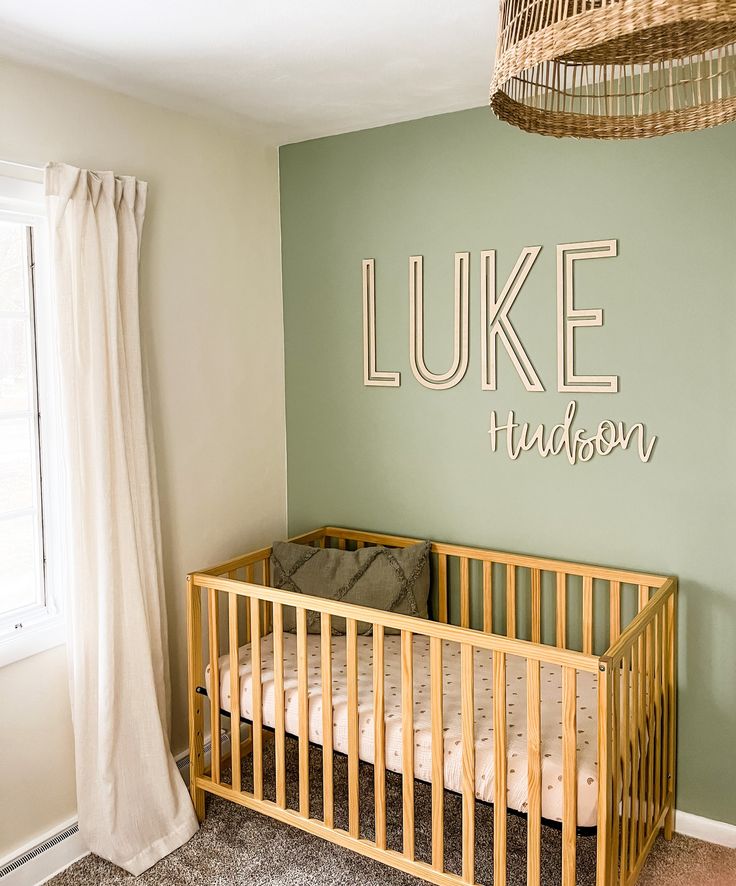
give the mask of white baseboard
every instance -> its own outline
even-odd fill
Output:
[[[76,817],[57,827],[28,844],[21,847],[0,860],[0,886],[39,886],[89,853],[79,832]],[[189,761],[188,750],[176,757],[177,767],[188,785]],[[205,763],[209,761],[211,745],[208,740],[205,745]],[[223,740],[223,752],[229,751],[229,738]]]
[[[680,834],[730,848],[736,848],[736,825],[709,819],[691,813],[675,810],[675,831]]]
[[[189,773],[190,769],[189,762],[189,751],[187,749],[174,757],[178,768],[187,786],[189,785]],[[230,753],[230,737],[229,733],[223,730],[221,737],[221,752],[223,756]],[[209,766],[211,755],[211,741],[207,736],[204,743],[204,765]]]
[[[0,860],[0,886],[38,886],[68,867],[75,862],[90,853],[79,832],[76,817],[57,827],[28,844],[21,847]],[[189,781],[189,756],[188,749],[175,757],[178,769],[187,785]],[[228,732],[222,731],[221,746],[223,755],[228,754],[230,750],[230,738]],[[211,742],[207,739],[204,745],[205,766],[209,764],[211,753]]]
[[[0,860],[0,885],[5,886],[38,886],[89,853],[79,832],[76,819],[72,819],[49,833],[16,851],[10,856]]]

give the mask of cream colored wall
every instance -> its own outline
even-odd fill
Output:
[[[66,672],[66,655],[64,647],[58,647],[0,669],[0,769],[0,858],[75,815],[75,788],[73,764],[73,740]]]
[[[285,442],[283,389],[283,345],[280,282],[277,154],[259,140],[66,78],[0,61],[0,159],[39,164],[52,160],[139,176],[150,183],[142,259],[142,321],[144,345],[148,360],[158,467],[172,665],[174,751],[186,748],[184,579],[186,572],[271,540],[285,532]],[[73,755],[63,650],[54,650],[0,670],[0,857],[74,815]]]

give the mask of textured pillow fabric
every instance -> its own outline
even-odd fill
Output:
[[[367,547],[353,551],[314,547],[287,542],[274,542],[271,558],[271,580],[274,587],[306,595],[325,598],[423,618],[428,618],[427,602],[430,584],[429,561],[430,542],[424,542],[404,548]],[[284,610],[284,630],[295,632],[295,610],[287,606]],[[308,633],[320,633],[320,614],[309,611],[308,616]],[[332,634],[345,634],[345,618],[332,617]],[[362,634],[371,633],[372,626],[365,622],[358,622],[358,632]],[[394,629],[386,628],[386,633],[399,633]]]

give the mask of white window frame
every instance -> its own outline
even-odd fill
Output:
[[[39,537],[43,549],[36,554],[42,558],[42,595],[36,602],[0,616],[0,667],[62,644],[65,640],[65,625],[59,579],[60,562],[55,552],[60,546],[57,534],[61,472],[57,445],[56,399],[53,388],[54,373],[50,369],[51,346],[53,342],[50,271],[46,209],[41,172],[0,162],[0,219],[21,224],[27,227],[30,259],[29,308],[33,339],[31,346],[35,352],[32,408],[36,417],[36,436],[34,448],[38,459],[35,468],[38,501]]]

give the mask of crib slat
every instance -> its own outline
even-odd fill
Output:
[[[283,608],[282,604],[275,603],[273,609],[274,684],[275,712],[275,762],[276,784],[276,802],[283,809],[286,805],[285,731],[284,663]]]
[[[614,816],[611,807],[611,773],[616,765],[610,755],[612,749],[611,736],[611,671],[605,663],[601,663],[598,674],[597,703],[598,728],[597,733],[598,776],[599,780],[598,787],[596,866],[596,886],[611,886],[611,833],[614,822]]]
[[[325,825],[330,828],[334,827],[334,792],[333,769],[333,712],[332,689],[332,659],[331,614],[321,613],[321,672],[322,706],[323,768],[323,812]]]
[[[592,577],[588,576],[583,576],[583,652],[586,654],[592,654],[593,644],[593,594]]]
[[[240,730],[240,718],[241,714],[240,699],[239,652],[238,627],[238,594],[228,594],[229,616],[229,656],[230,678],[231,746],[231,756],[232,786],[236,791],[241,791],[242,769]]]
[[[220,694],[219,645],[219,607],[218,592],[214,589],[208,588],[208,618],[210,665],[210,702],[211,756],[211,772],[213,781],[219,785],[221,778],[221,743],[220,710],[221,705]]]
[[[577,695],[576,687],[577,673],[575,668],[563,667],[563,794],[562,853],[562,886],[576,886],[576,843],[577,809]]]
[[[438,616],[438,620],[442,623],[448,623],[448,599],[447,576],[447,555],[440,553],[438,556]]]
[[[556,647],[566,649],[566,573],[556,573]]]
[[[619,810],[619,797],[621,797],[621,772],[619,764],[621,750],[619,744],[620,737],[618,728],[616,713],[620,710],[621,700],[621,675],[619,664],[611,665],[612,708],[609,726],[611,737],[610,751],[611,755],[611,787],[612,791],[609,815],[613,816],[610,826],[611,834],[610,867],[609,878],[606,882],[614,885],[618,871],[618,866],[621,814]]]
[[[245,599],[245,643],[250,645],[252,636],[251,631],[251,607],[249,598]],[[249,583],[253,583],[253,564],[244,566],[244,580]],[[250,750],[253,751],[253,745],[252,734],[253,730],[252,725],[245,728],[250,736]]]
[[[506,635],[510,638],[516,638],[516,567],[512,564],[507,564],[506,569],[506,582],[507,586],[506,590],[507,602],[507,628]]]
[[[631,713],[630,724],[632,749],[631,756],[631,811],[629,853],[629,871],[633,870],[638,854],[638,788],[639,782],[638,775],[640,766],[639,749],[639,704],[638,681],[639,663],[638,644],[634,643],[631,652]]]
[[[346,548],[346,542],[345,538],[341,537],[338,540],[338,549],[344,551]]]
[[[347,678],[348,720],[348,792],[349,814],[349,831],[350,835],[357,838],[359,834],[359,750],[358,687],[357,632],[357,623],[355,619],[347,618],[346,624]]]
[[[308,672],[307,643],[307,610],[298,606],[296,610],[297,642],[297,679],[298,701],[298,747],[299,769],[299,813],[304,817],[309,818],[309,734],[308,711]]]
[[[646,790],[647,754],[646,732],[647,722],[646,692],[647,686],[647,668],[645,634],[645,630],[639,637],[638,645],[639,649],[638,689],[639,698],[638,717],[639,730],[638,737],[639,746],[641,750],[640,754],[638,771],[639,789],[638,830],[638,841],[639,853],[642,850],[646,836],[645,830],[646,802],[647,797]]]
[[[475,882],[475,749],[474,722],[474,648],[468,644],[461,644],[461,717],[462,739],[462,877],[464,882],[471,884]]]
[[[249,598],[246,598],[245,615],[245,643],[251,643],[251,607],[249,602]],[[253,583],[253,566],[248,564],[245,568],[245,581],[249,583]]]
[[[531,632],[532,642],[537,643],[541,643],[541,571],[538,569],[531,569]]]
[[[267,601],[263,601],[262,609],[263,627],[263,633],[265,637],[271,630],[271,606]],[[265,588],[270,586],[270,557],[265,557],[262,563],[262,584]]]
[[[667,803],[668,787],[667,775],[668,767],[668,742],[669,700],[667,688],[667,660],[668,648],[667,613],[665,608],[662,613],[663,618],[662,653],[662,685],[663,689],[662,708],[662,720],[663,728],[661,754],[662,758],[662,764],[661,799],[663,804]]]
[[[401,687],[402,709],[402,764],[403,852],[408,859],[413,860],[415,848],[414,797],[414,728],[413,705],[413,634],[409,631],[401,630]]]
[[[441,873],[444,869],[444,747],[443,720],[443,668],[442,639],[433,636],[430,640],[431,723],[432,785],[432,867]]]
[[[664,740],[664,686],[666,677],[663,668],[663,655],[665,620],[664,608],[663,607],[657,620],[657,635],[655,673],[657,708],[657,727],[655,739],[656,745],[655,787],[656,809],[657,819],[663,808],[665,800],[662,790],[662,770],[664,766],[664,754],[663,750]]]
[[[527,659],[527,712],[528,800],[527,823],[528,848],[527,853],[527,884],[538,884],[540,880],[541,822],[541,720],[540,661]]]
[[[609,646],[617,641],[621,632],[621,583],[618,581],[610,581],[609,586],[610,610],[610,625]]]
[[[656,644],[655,667],[656,702],[656,714],[655,741],[656,755],[655,778],[655,818],[659,817],[663,802],[661,786],[662,776],[662,719],[663,715],[662,692],[664,677],[662,665],[663,627],[664,629],[663,610],[656,618]]]
[[[652,756],[653,767],[650,800],[653,823],[657,821],[660,813],[660,778],[661,774],[660,763],[660,716],[661,712],[660,697],[661,676],[660,671],[660,614],[658,611],[653,622],[652,651],[652,682],[653,694],[650,704],[653,718],[652,737],[654,745]]]
[[[461,618],[460,622],[462,627],[470,627],[470,603],[469,580],[469,559],[466,557],[460,557],[460,582],[461,604]]]
[[[640,688],[642,663],[641,648],[638,641],[633,644],[632,651],[632,741],[634,746],[632,760],[632,814],[630,856],[630,863],[633,871],[640,849],[640,778],[642,766],[642,753],[640,720],[643,714],[641,702],[641,692]]]
[[[259,599],[250,597],[251,618],[252,687],[253,708],[252,717],[253,770],[254,786],[254,798],[263,800],[263,764],[262,695],[260,615]]]
[[[482,566],[483,574],[483,630],[488,633],[492,632],[493,628],[493,596],[492,573],[492,563],[489,561],[484,561]]]
[[[374,780],[376,845],[381,849],[386,849],[386,799],[385,776],[385,710],[384,687],[384,627],[380,625],[374,625],[373,632],[373,693],[374,705],[373,709],[374,723]]]
[[[656,714],[654,701],[655,687],[654,676],[655,630],[656,621],[652,621],[647,627],[645,636],[647,649],[646,655],[647,697],[646,701],[649,727],[647,731],[650,738],[646,745],[647,751],[647,778],[646,811],[645,821],[647,837],[654,823],[654,760],[656,745],[653,740],[656,728]]]
[[[494,770],[495,778],[494,801],[494,877],[493,882],[494,886],[505,886],[506,882],[507,759],[506,704],[506,653],[493,651],[493,711],[494,733]]]
[[[644,585],[639,585],[638,590],[638,612],[641,612],[648,602],[649,598],[649,588]]]
[[[620,886],[625,886],[628,874],[628,854],[630,827],[631,805],[630,795],[631,785],[631,738],[629,712],[631,693],[629,652],[623,656],[622,666],[620,744],[622,759],[622,810],[620,862]]]

